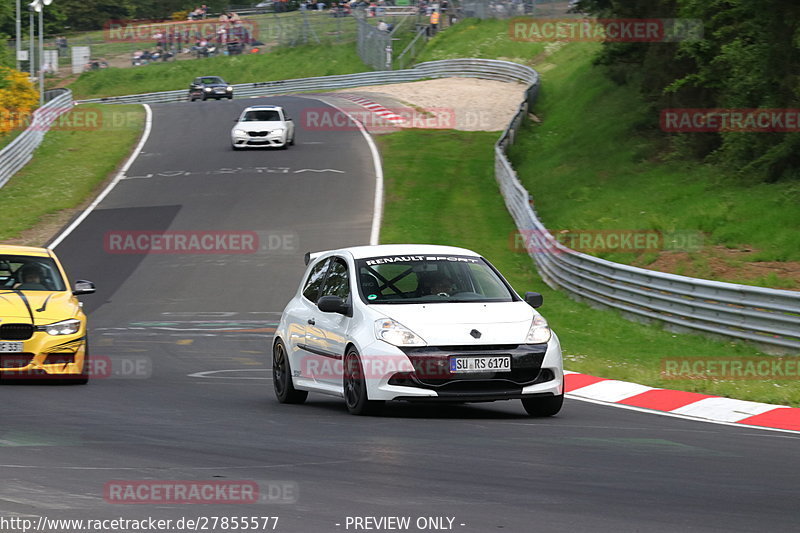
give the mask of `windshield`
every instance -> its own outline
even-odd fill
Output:
[[[0,255],[0,289],[5,290],[11,289],[41,291],[65,291],[65,284],[55,263],[51,258],[45,257]]]
[[[246,122],[249,121],[280,121],[280,116],[277,110],[253,110],[246,112],[242,120]]]
[[[359,286],[362,297],[367,303],[382,304],[430,303],[451,302],[509,302],[515,299],[511,291],[488,263],[483,258],[468,256],[445,256],[420,255],[416,256],[392,256],[368,258],[357,261],[359,273]]]
[[[226,82],[222,79],[218,77],[203,77],[205,78],[201,78],[201,83],[206,84],[226,84]]]

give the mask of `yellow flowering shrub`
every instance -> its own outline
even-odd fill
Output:
[[[7,67],[0,66],[0,135],[4,135],[15,128],[24,127],[31,112],[38,106],[39,98],[39,92],[30,81],[27,74]]]

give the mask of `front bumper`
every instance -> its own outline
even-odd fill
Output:
[[[381,360],[385,371],[380,374],[367,372],[367,386],[370,399],[383,400],[465,402],[493,401],[563,394],[563,371],[560,346],[555,336],[548,344],[528,345],[465,346],[441,346],[400,349],[382,342],[377,342],[364,351],[371,356],[361,358],[367,361],[374,358]],[[484,356],[507,355],[511,357],[511,372],[450,373],[450,356]],[[388,357],[398,360],[393,364],[385,364]],[[367,363],[372,368],[381,368],[374,363]],[[387,354],[375,354],[382,348]]]
[[[282,147],[286,145],[287,141],[286,134],[283,133],[279,134],[270,134],[263,136],[239,135],[232,135],[232,142],[233,146],[238,147]]]
[[[84,371],[87,349],[85,326],[78,332],[71,335],[50,335],[43,331],[35,331],[31,338],[22,341],[22,352],[0,352],[0,379],[4,380],[34,378],[53,376],[65,377],[81,375]]]

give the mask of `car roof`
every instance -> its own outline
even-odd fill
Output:
[[[22,246],[12,245],[0,245],[0,254],[9,255],[17,255],[43,257],[49,257],[50,253],[48,249],[39,247]]]
[[[261,109],[268,110],[278,110],[282,109],[282,107],[274,105],[256,105],[252,106],[248,106],[245,110],[245,111],[252,110],[257,110]]]
[[[417,255],[421,254],[430,255],[460,255],[480,257],[480,254],[468,249],[457,247],[440,245],[420,244],[388,244],[382,245],[358,246],[320,252],[310,254],[310,258],[316,258],[324,254],[333,253],[341,254],[348,253],[355,259],[360,259],[374,257],[397,255]]]

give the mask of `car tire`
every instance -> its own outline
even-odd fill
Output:
[[[288,144],[291,146],[294,146],[295,142],[295,141],[294,137],[292,137]]]
[[[239,151],[240,149],[241,148],[235,145],[232,145],[232,150],[235,151]]]
[[[206,101],[206,99],[207,99],[205,94],[201,97],[201,101]]]
[[[231,95],[227,96],[227,98],[228,100],[232,100],[233,99],[233,95]]]
[[[537,417],[548,417],[556,415],[561,409],[563,402],[564,394],[545,397],[538,397],[521,400],[523,407],[530,416]]]
[[[285,346],[281,340],[277,340],[273,346],[272,374],[273,376],[273,387],[277,398],[280,403],[293,404],[301,404],[307,399],[308,392],[295,389],[292,382],[290,363],[286,351]]]
[[[362,364],[358,352],[352,347],[347,350],[344,360],[343,371],[343,388],[345,403],[349,413],[355,415],[374,415],[379,414],[385,402],[381,401],[368,400],[367,387]]]

